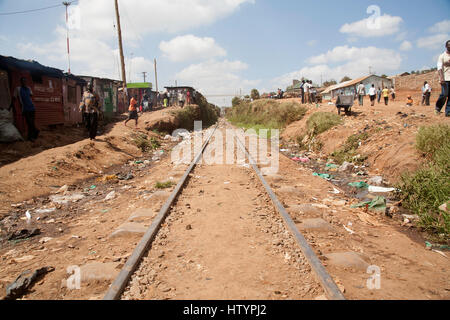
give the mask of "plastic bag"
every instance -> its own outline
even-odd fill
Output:
[[[6,109],[0,109],[0,142],[5,143],[17,141],[23,141],[23,139],[21,135],[17,129],[13,124],[12,116],[12,112],[11,112]]]

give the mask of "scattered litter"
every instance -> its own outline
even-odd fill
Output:
[[[344,229],[350,233],[350,235],[352,235],[356,233],[352,230],[348,228],[344,225],[343,224]]]
[[[313,173],[313,176],[317,176],[324,179],[329,180],[333,179],[334,177],[328,174],[325,174]]]
[[[446,254],[441,251],[434,249],[432,249],[432,251],[437,253],[445,257],[446,258],[448,258]]]
[[[381,224],[376,221],[367,213],[357,213],[357,215],[361,221],[365,222],[367,224],[378,227],[379,226],[381,226]]]
[[[100,212],[105,213],[109,212],[109,209],[104,209]]]
[[[248,164],[242,164],[239,166],[246,168],[250,168],[250,165]]]
[[[144,162],[140,160],[138,161],[133,162],[136,164],[143,164]]]
[[[436,249],[438,249],[446,251],[450,250],[450,246],[446,245],[436,245],[431,243],[427,241],[424,243],[426,244],[426,248],[429,250]]]
[[[346,162],[345,161],[342,165],[342,166],[339,167],[338,171],[341,172],[351,172],[353,171],[355,167],[352,163]]]
[[[106,175],[106,176],[98,178],[97,181],[100,182],[105,182],[114,181],[118,180],[118,177],[115,175]]]
[[[30,270],[24,271],[17,277],[15,281],[7,286],[5,300],[14,300],[20,297],[26,293],[26,292],[33,284],[35,282],[44,275],[55,270],[55,268],[51,267],[44,267],[34,271],[32,274]]]
[[[108,201],[114,199],[116,195],[115,191],[111,191],[105,198],[104,201]]]
[[[57,208],[51,208],[47,209],[39,209],[35,210],[35,213],[38,214],[42,214],[51,213],[57,210],[55,209]]]
[[[42,238],[38,241],[43,244],[48,242],[54,239],[50,237],[46,237]]]
[[[223,183],[226,185],[227,185],[231,183],[232,182],[227,182],[229,181]]]
[[[368,189],[369,192],[376,193],[386,193],[391,192],[397,190],[394,188],[387,188],[375,186],[369,186]]]
[[[127,175],[119,175],[117,176],[119,180],[123,180],[127,181],[133,179],[134,177],[132,173],[128,173]]]
[[[355,208],[366,207],[370,210],[386,212],[386,199],[383,197],[377,197],[371,201],[362,202],[355,205],[352,205],[351,208]]]
[[[92,190],[96,189],[97,186],[95,185],[91,185],[90,188]]]
[[[340,194],[340,191],[338,189],[334,188],[332,189],[334,190],[329,192],[335,194]]]
[[[365,189],[369,188],[369,185],[366,183],[362,181],[358,182],[355,182],[347,184],[352,187],[355,187],[361,189]]]
[[[330,168],[339,168],[339,166],[335,164],[330,163],[325,165],[327,166],[325,167]]]
[[[279,151],[283,152],[287,152],[290,150],[288,149],[282,149]]]
[[[68,191],[68,187],[69,186],[65,185],[61,187],[58,191],[54,192],[56,194],[63,193],[67,191]]]
[[[440,210],[444,212],[447,212],[448,214],[449,210],[448,208],[449,208],[448,204],[450,202],[448,202],[446,203],[445,203],[439,207],[439,211]]]
[[[72,194],[74,195],[61,196],[53,195],[55,196],[50,196],[50,200],[55,203],[58,204],[62,205],[66,205],[70,202],[76,202],[85,198],[86,197],[82,194]],[[91,189],[93,189],[92,186]]]
[[[370,178],[368,181],[369,184],[372,185],[377,186],[381,186],[383,182],[383,178],[380,176],[377,176]]]
[[[31,217],[32,219],[30,211],[28,209],[25,214],[27,221],[27,223],[30,223],[31,221]]]
[[[11,235],[10,235],[8,239],[9,241],[16,240],[26,239],[40,234],[40,229],[34,229],[32,230],[25,229],[15,232]]]
[[[305,157],[306,158],[293,157],[295,158],[290,159],[297,162],[306,163],[310,161],[310,159]]]

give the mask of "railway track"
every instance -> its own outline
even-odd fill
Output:
[[[242,290],[246,293],[240,296],[246,299],[261,288],[240,289],[239,279],[249,278],[249,274],[241,270],[246,266],[253,264],[249,269],[249,273],[258,273],[262,283],[279,284],[283,277],[298,284],[290,286],[293,291],[296,287],[308,283],[307,293],[313,287],[319,287],[329,300],[344,300],[345,298],[312,249],[305,238],[298,230],[294,222],[269,185],[243,142],[236,136],[237,145],[249,161],[254,183],[262,190],[252,204],[242,196],[245,190],[253,190],[252,185],[244,180],[250,177],[242,168],[228,166],[221,169],[225,177],[230,177],[236,172],[237,180],[233,189],[220,184],[220,174],[217,168],[205,168],[198,165],[208,148],[217,130],[222,130],[220,122],[214,129],[209,130],[207,138],[171,194],[125,264],[105,295],[104,300],[130,299],[130,292],[135,286],[151,287],[158,273],[167,273],[166,269],[178,263],[179,259],[189,253],[196,254],[196,258],[217,262],[209,265],[209,270],[200,264],[196,264],[196,273],[189,273],[189,265],[194,261],[188,260],[185,264],[186,276],[170,272],[164,277],[179,277],[179,283],[184,283],[191,275],[195,275],[199,272],[221,275],[228,272],[231,278],[237,282],[236,287],[228,288],[229,281],[207,278],[204,287],[205,295],[199,298],[210,299],[212,293],[208,290],[208,286],[224,286],[223,292]],[[266,258],[267,247],[263,243],[267,235],[256,233],[259,242],[249,239],[252,232],[255,218],[260,216],[258,212],[266,210],[261,220],[254,225],[266,224],[270,230],[274,224],[275,233],[282,233],[290,244],[283,252],[286,260],[298,260],[297,267],[301,271],[287,268],[275,257]],[[229,212],[222,216],[211,214],[215,210],[207,205],[197,209],[197,214],[189,216],[184,214],[184,207],[192,209],[190,204],[179,198],[186,197],[190,199],[195,198],[197,191],[202,195],[208,193],[211,200],[222,193],[222,189],[232,194],[227,199],[236,199],[236,203],[230,201],[225,205],[230,206]],[[171,235],[168,224],[178,233],[169,249],[175,252],[161,251],[152,255],[152,251],[158,246],[154,242],[163,227],[167,229],[161,237],[165,239]],[[199,233],[193,236],[180,236],[181,225],[178,221],[202,221],[202,210],[207,211],[204,215],[205,219],[210,219],[210,223],[199,223]],[[221,238],[223,242],[232,244],[226,253],[214,255],[208,251],[208,245],[214,248],[214,237]],[[201,174],[211,178],[206,182],[192,181],[200,185],[200,190],[195,190],[191,186],[191,180],[200,180]],[[271,268],[277,268],[282,278],[272,279],[265,271]],[[219,225],[219,230],[204,242],[202,236],[210,231],[214,225]],[[140,297],[145,299],[160,298],[152,292],[142,292],[139,288]],[[185,295],[181,293],[176,297],[190,299],[188,285],[185,289],[179,288],[177,292],[184,291]],[[255,216],[245,216],[236,211],[244,212],[256,205]],[[171,266],[165,266],[159,261],[165,257],[172,262]],[[229,269],[222,257],[227,255],[231,257]],[[216,253],[225,250],[217,239]],[[283,298],[299,298],[302,296],[287,294]],[[204,279],[200,278],[192,280],[194,286]],[[253,248],[246,254],[241,253],[248,247]],[[171,287],[161,289],[164,292],[173,291]],[[194,253],[196,246],[205,249]],[[189,223],[185,229],[193,229]],[[239,230],[244,230],[240,239]],[[198,169],[197,176],[192,173]],[[152,286],[158,286],[160,280]],[[166,243],[159,239],[159,244]],[[231,184],[228,180],[223,184]],[[221,297],[229,297],[224,293]],[[234,213],[237,219],[232,219]],[[280,290],[275,293],[282,294]],[[219,202],[219,207],[224,204]],[[151,277],[146,276],[151,272]]]

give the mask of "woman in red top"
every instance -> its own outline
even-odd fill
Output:
[[[128,121],[129,121],[133,119],[135,120],[136,129],[138,125],[138,115],[136,106],[137,104],[137,95],[135,95],[135,96],[131,98],[130,103],[129,110],[129,114],[128,118],[125,122],[125,126],[127,125]]]

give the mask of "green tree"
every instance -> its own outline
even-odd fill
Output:
[[[334,85],[338,84],[337,83],[334,79],[328,81],[325,81],[323,84],[324,87],[328,87]]]
[[[380,76],[383,78],[388,78],[388,76],[384,74]]]
[[[340,82],[341,83],[352,80],[350,77],[346,76],[345,77],[344,76]]]
[[[234,97],[232,100],[232,106],[234,107],[239,105],[242,101],[239,97]]]
[[[256,89],[252,89],[251,92],[251,97],[253,100],[257,100],[260,99],[260,94],[258,90]]]

